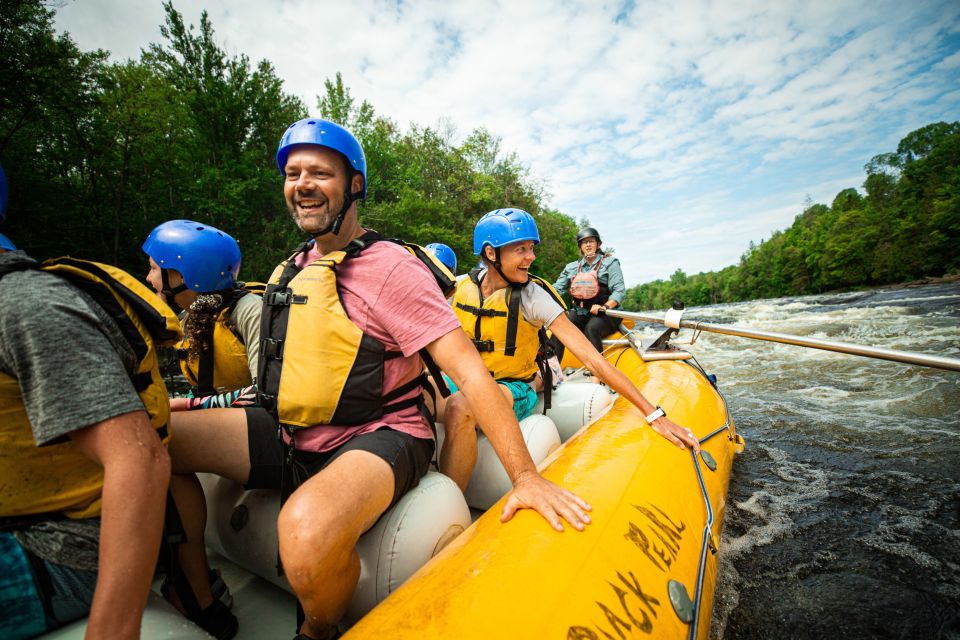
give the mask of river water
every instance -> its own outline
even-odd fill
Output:
[[[707,371],[716,374],[748,449],[735,460],[720,553],[720,569],[712,636],[725,639],[788,638],[960,638],[960,373],[705,333],[692,349]],[[690,309],[686,318],[943,356],[960,357],[960,282],[917,287],[755,301]]]

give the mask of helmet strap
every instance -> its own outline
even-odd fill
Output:
[[[352,174],[347,180],[347,184],[344,193],[344,202],[339,212],[331,224],[321,231],[311,234],[313,239],[330,233],[337,236],[347,213],[354,202],[362,199],[362,192],[350,192],[350,184],[352,180]]]
[[[177,314],[185,310],[175,300],[176,295],[189,289],[184,282],[171,289],[169,280],[168,269],[161,269],[161,273],[162,287],[161,291],[168,306]]]
[[[515,282],[509,279],[503,272],[501,268],[500,251],[500,247],[494,247],[495,255],[495,260],[492,266],[500,276],[504,280],[510,285],[515,286],[521,286],[526,283]]]

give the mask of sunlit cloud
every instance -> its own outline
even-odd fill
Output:
[[[578,219],[585,217],[616,241],[628,284],[668,277],[677,267],[691,273],[733,265],[748,246],[791,224],[807,195],[828,205],[838,190],[862,184],[862,167],[873,155],[893,150],[903,135],[932,121],[960,119],[960,5],[953,1],[907,3],[899,0],[795,1],[566,2],[538,0],[519,2],[318,2],[311,0],[235,0],[206,3],[218,38],[229,52],[272,61],[285,86],[314,111],[325,80],[340,71],[356,99],[364,99],[401,126],[452,123],[459,137],[482,125],[502,139],[505,152],[515,152],[552,197],[548,204]],[[65,4],[56,20],[84,49],[105,48],[122,60],[158,40],[163,14],[159,1],[84,0]],[[199,23],[199,10],[191,3],[179,2],[188,22]]]

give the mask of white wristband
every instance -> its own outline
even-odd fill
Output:
[[[656,409],[644,418],[648,425],[660,417],[665,417],[666,415],[665,411],[659,406],[657,406]]]

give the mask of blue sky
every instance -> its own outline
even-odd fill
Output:
[[[189,21],[197,24],[201,5],[207,8],[220,42],[229,52],[272,61],[288,92],[299,95],[314,112],[323,80],[340,71],[355,97],[369,100],[379,113],[400,123],[453,127],[455,140],[481,125],[502,138],[505,151],[515,151],[549,195],[548,204],[578,219],[587,216],[620,258],[628,285],[668,276],[678,267],[690,274],[734,264],[748,245],[790,225],[808,197],[828,205],[840,189],[862,186],[864,165],[875,154],[891,151],[905,134],[930,122],[960,120],[960,2],[869,0],[615,2],[523,0],[496,2],[406,2],[286,0],[236,0],[175,3]],[[85,49],[104,48],[118,59],[136,57],[148,43],[159,41],[163,12],[160,0],[73,0],[57,11],[56,24]]]

